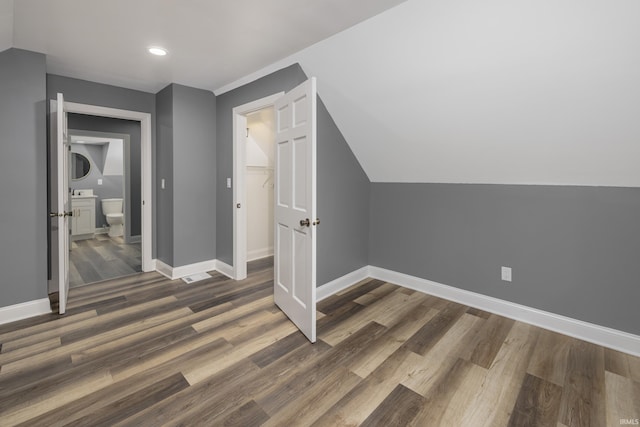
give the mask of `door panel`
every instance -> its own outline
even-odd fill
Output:
[[[275,192],[276,196],[275,209],[275,264],[274,297],[276,303],[307,337],[313,343],[316,339],[316,229],[315,225],[316,211],[316,83],[314,77],[284,95],[276,104],[276,155]]]
[[[70,238],[69,227],[69,216],[66,214],[71,211],[69,193],[69,147],[67,143],[67,120],[66,113],[64,109],[64,100],[62,94],[58,92],[55,111],[52,115],[52,120],[55,120],[55,132],[52,139],[52,143],[55,144],[56,159],[57,197],[57,222],[58,234],[57,238],[58,248],[57,254],[59,303],[59,313],[63,315],[66,311],[69,288],[69,242]]]

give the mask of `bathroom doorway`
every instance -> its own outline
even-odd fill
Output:
[[[140,176],[141,172],[140,158],[134,154],[140,152],[140,122],[79,114],[69,114],[70,174],[71,207],[73,215],[70,219],[69,286],[74,287],[142,272],[141,247]],[[127,133],[105,132],[100,130],[114,130]]]

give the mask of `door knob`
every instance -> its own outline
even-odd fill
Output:
[[[307,217],[305,220],[300,220],[300,226],[304,226],[309,227],[310,225],[310,221]]]
[[[62,213],[52,212],[48,215],[51,217],[60,217],[73,216],[73,212],[64,212]]]
[[[320,222],[319,218],[315,218],[317,219],[311,224],[315,226],[315,225],[319,225],[320,223]]]

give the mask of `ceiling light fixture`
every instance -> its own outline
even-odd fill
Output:
[[[167,50],[161,47],[153,46],[147,49],[149,53],[150,53],[157,56],[164,56],[168,54]]]

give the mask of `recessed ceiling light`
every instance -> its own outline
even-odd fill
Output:
[[[154,55],[159,56],[164,56],[168,54],[167,50],[161,47],[153,46],[148,48],[148,52]]]

